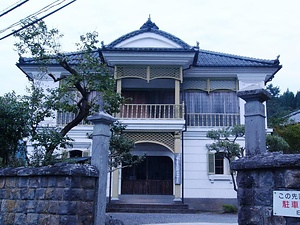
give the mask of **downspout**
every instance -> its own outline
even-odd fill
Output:
[[[184,126],[184,130],[182,130],[182,142],[181,140],[182,147],[181,145],[182,151],[182,158],[181,156],[182,162],[182,168],[181,166],[182,172],[181,170],[182,176],[182,204],[184,204],[184,134],[187,130],[187,125],[186,108],[186,104],[184,104],[184,118],[185,122]],[[194,46],[195,54],[192,64],[190,64],[188,68],[183,69],[183,71],[191,69],[191,67],[196,65],[198,60],[199,50],[199,46],[195,47]]]
[[[184,132],[188,131],[187,130],[186,113],[186,106],[184,103],[184,118],[185,122],[184,126],[184,130],[182,130],[182,142],[181,140],[182,147],[181,145],[182,151],[182,158],[181,156],[182,162],[181,161],[182,168],[181,166],[182,172],[181,170],[182,176],[181,175],[182,179],[182,204],[184,204]]]

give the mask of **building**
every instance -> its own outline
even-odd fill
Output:
[[[278,59],[272,60],[263,60],[203,50],[196,46],[191,46],[175,36],[161,30],[149,19],[140,29],[126,34],[109,44],[99,49],[103,58],[108,65],[113,68],[117,91],[132,99],[132,103],[122,105],[120,114],[115,116],[127,126],[127,136],[135,141],[135,147],[132,154],[139,155],[146,153],[146,160],[139,165],[115,171],[112,175],[111,198],[116,201],[125,195],[173,196],[174,202],[183,200],[192,208],[208,210],[216,208],[225,203],[234,203],[236,199],[236,193],[233,189],[228,162],[208,151],[206,145],[213,142],[205,137],[208,130],[244,123],[244,101],[237,97],[238,90],[254,86],[264,87],[267,82],[271,80],[281,67]],[[70,152],[70,156],[86,156],[90,155],[92,141],[85,136],[92,131],[92,126],[80,125],[72,130],[69,136],[76,140]],[[30,79],[37,79],[38,70],[36,65],[31,64],[23,59],[16,64]],[[56,120],[47,122],[58,125],[65,123],[62,119],[67,117],[58,115]],[[63,72],[58,66],[48,68],[58,75]],[[53,85],[48,78],[42,81],[49,86]]]

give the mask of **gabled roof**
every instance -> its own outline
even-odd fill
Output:
[[[103,46],[103,49],[112,49],[116,48],[117,45],[126,40],[135,36],[145,33],[152,33],[160,35],[174,42],[180,46],[184,49],[189,50],[191,49],[191,46],[186,43],[177,37],[164,31],[158,29],[160,28],[156,25],[156,24],[151,21],[150,16],[147,21],[141,26],[139,30],[134,31],[124,35],[114,41],[108,45],[107,46]]]
[[[105,57],[109,52],[119,58],[126,57],[121,60],[129,59],[128,55],[134,53],[139,60],[139,55],[153,55],[160,56],[163,61],[163,56],[168,55],[164,53],[173,53],[179,55],[187,55],[184,57],[191,57],[189,66],[198,67],[251,67],[270,68],[274,68],[274,74],[282,67],[279,61],[279,57],[273,60],[259,59],[241,56],[218,52],[215,52],[201,49],[197,46],[193,47],[173,35],[159,29],[159,27],[149,19],[137,30],[124,35],[107,45],[93,51],[93,56],[98,57],[103,62],[105,61],[106,57]],[[140,47],[122,47],[121,43],[127,40],[142,34],[147,35],[148,32],[151,35],[156,34],[176,44],[177,47],[146,47],[148,46]],[[17,65],[19,67],[30,65],[35,65],[39,64],[34,58],[22,58],[21,56]],[[70,64],[76,64],[80,58],[81,52],[65,53]],[[54,66],[58,65],[57,61],[53,59],[48,63]]]

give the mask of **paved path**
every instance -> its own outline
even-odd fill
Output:
[[[141,225],[145,224],[150,225],[237,225],[237,215],[235,214],[208,213],[186,214],[176,214],[154,213],[107,213],[114,218],[122,220],[124,223],[124,225]]]

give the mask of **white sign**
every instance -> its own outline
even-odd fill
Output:
[[[278,216],[298,217],[300,217],[300,191],[273,191],[273,215]]]

